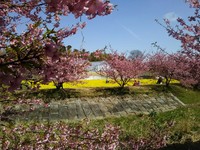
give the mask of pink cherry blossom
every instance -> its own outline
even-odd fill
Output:
[[[125,54],[119,54],[115,51],[113,51],[105,60],[105,62],[102,68],[103,69],[97,70],[97,74],[98,73],[103,76],[108,77],[116,82],[119,86],[123,88],[130,80],[137,77],[143,73],[146,69],[146,66],[143,58],[138,58],[134,60],[130,60],[125,57]]]
[[[196,87],[200,88],[200,62],[199,64],[200,58],[200,16],[199,12],[200,8],[200,2],[197,0],[187,0],[187,2],[191,7],[191,9],[194,9],[194,15],[188,17],[188,21],[187,22],[182,19],[183,18],[178,18],[177,21],[180,24],[175,28],[173,28],[170,24],[166,22],[166,29],[169,35],[176,39],[176,40],[180,40],[182,49],[181,48],[179,56],[180,61],[179,65],[183,64],[176,69],[178,70],[182,69],[182,71],[179,71],[179,78],[184,85]]]
[[[114,7],[108,1],[102,0],[63,0],[59,1],[51,0],[10,0],[8,1],[0,1],[0,50],[6,53],[2,54],[0,58],[0,68],[2,81],[0,81],[0,87],[3,83],[3,80],[4,74],[10,74],[9,77],[13,76],[12,82],[13,87],[17,87],[18,83],[13,83],[16,78],[16,74],[23,75],[17,67],[25,67],[27,71],[29,70],[38,69],[38,66],[42,67],[46,63],[47,57],[52,57],[52,60],[58,60],[60,55],[56,52],[62,47],[63,40],[69,36],[76,34],[79,28],[85,28],[86,23],[81,23],[76,24],[71,27],[66,26],[62,28],[60,26],[60,21],[61,17],[66,17],[70,14],[74,15],[77,18],[84,15],[91,19],[97,16],[102,16],[107,15],[111,13]],[[27,25],[21,33],[15,29],[23,24]],[[49,29],[49,23],[53,23],[53,27]],[[5,82],[3,84],[11,85],[11,83]]]

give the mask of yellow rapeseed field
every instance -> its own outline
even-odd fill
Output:
[[[106,87],[118,87],[119,85],[113,81],[111,80],[110,79],[108,83],[107,84],[105,79],[102,79],[98,80],[81,80],[80,82],[76,83],[64,83],[63,86],[65,88],[73,88],[71,89],[80,88],[89,88]],[[151,85],[156,84],[157,80],[155,79],[136,79],[137,81],[139,80],[142,86],[143,85]],[[48,83],[50,84],[40,84],[40,89],[54,89],[57,87],[55,87],[53,82]],[[132,80],[126,85],[128,86],[132,86],[134,80]],[[172,80],[171,83],[178,83],[178,81],[176,80]]]

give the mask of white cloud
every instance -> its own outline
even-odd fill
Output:
[[[178,16],[175,12],[169,12],[164,15],[164,19],[166,19],[170,21],[171,22],[173,22],[177,20]]]

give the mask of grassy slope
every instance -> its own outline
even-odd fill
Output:
[[[200,103],[200,91],[196,90],[193,90],[189,89],[179,86],[171,86],[169,90],[180,99],[180,100],[186,104]]]
[[[163,128],[163,132],[165,132],[164,130],[170,130],[167,132],[171,134],[170,142],[183,142],[189,139],[196,141],[200,140],[200,91],[194,91],[190,89],[186,89],[180,86],[176,85],[172,85],[170,88],[166,89],[166,88],[162,86],[157,86],[155,85],[153,86],[147,90],[142,89],[146,92],[151,92],[153,91],[149,89],[153,89],[154,93],[155,91],[159,92],[163,91],[167,92],[171,92],[175,95],[183,102],[186,104],[186,107],[181,108],[171,111],[163,113],[156,114],[154,118],[144,115],[130,115],[123,117],[117,117],[107,118],[99,120],[92,120],[90,124],[91,129],[92,128],[100,128],[100,129],[104,127],[104,125],[110,123],[119,126],[123,130],[123,134],[121,136],[122,139],[125,139],[129,137],[137,137],[135,138],[143,137],[147,137],[149,132],[151,132],[150,128],[152,128],[152,122],[154,122],[159,129],[162,125],[163,126],[168,122],[173,122],[174,126],[169,129],[164,129]],[[140,89],[138,92],[142,92]]]
[[[187,139],[191,139],[194,141],[200,140],[200,91],[192,91],[194,90],[184,88],[178,85],[171,85],[169,89],[162,85],[155,85],[156,80],[141,80],[142,86],[136,87],[130,86],[127,92],[125,89],[125,94],[137,94],[144,93],[153,94],[159,92],[172,92],[176,96],[183,102],[188,105],[186,107],[180,108],[169,112],[161,113],[154,115],[154,117],[150,117],[145,115],[130,115],[123,117],[117,117],[107,118],[99,120],[92,120],[89,125],[87,124],[84,128],[98,128],[101,130],[107,124],[113,124],[119,126],[122,130],[121,138],[125,139],[129,137],[137,137],[135,138],[143,137],[147,137],[149,132],[150,132],[154,122],[157,127],[164,126],[168,122],[173,122],[174,126],[169,129],[161,129],[164,130],[169,130],[171,137],[171,142],[182,142]],[[69,97],[76,96],[74,97],[85,96],[97,96],[117,94],[118,89],[116,85],[112,83],[106,84],[104,80],[88,80],[86,84],[74,85],[64,85],[66,89],[67,93]],[[40,91],[40,95],[42,93],[45,95],[52,95],[56,97],[63,94],[58,93],[52,94],[52,90],[43,90],[45,91]],[[50,87],[47,86],[45,89]]]

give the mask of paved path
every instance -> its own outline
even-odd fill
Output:
[[[74,120],[80,120],[86,118],[101,118],[111,116],[123,116],[129,114],[148,114],[154,111],[159,112],[163,112],[172,110],[178,107],[184,106],[184,104],[174,96],[170,92],[166,95],[161,94],[156,96],[151,96],[143,94],[136,96],[115,96],[103,98],[104,97],[86,98],[72,98],[57,102],[52,102],[48,108],[38,108],[33,112],[29,114],[26,118],[44,120],[48,119],[53,120],[57,119]]]

